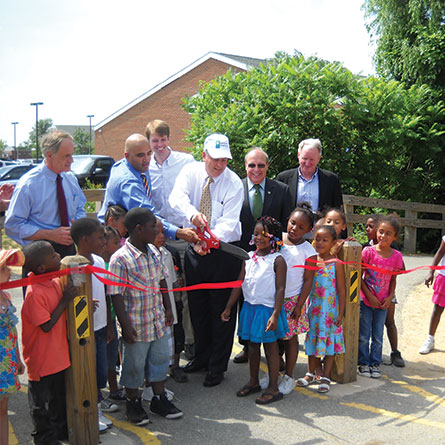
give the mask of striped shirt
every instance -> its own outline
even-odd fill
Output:
[[[149,290],[141,291],[117,285],[109,285],[107,289],[107,295],[121,294],[124,302],[126,311],[132,326],[137,332],[137,341],[150,342],[163,337],[167,331],[165,320],[165,312],[162,295],[159,290]],[[110,260],[109,271],[137,286],[159,288],[160,280],[164,279],[163,270],[160,255],[148,245],[147,248],[148,254],[142,252],[127,240],[123,246],[113,254]]]

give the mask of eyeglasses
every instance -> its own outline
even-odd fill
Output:
[[[246,165],[248,166],[246,167],[250,168],[254,168],[259,167],[257,168],[264,169],[266,166],[267,165],[263,163],[259,164],[250,163]]]

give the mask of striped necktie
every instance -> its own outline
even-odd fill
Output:
[[[149,184],[145,173],[141,173],[142,181],[145,191],[145,192],[148,197],[150,201],[151,199],[151,189],[150,184]]]
[[[208,223],[210,225],[211,218],[212,212],[212,206],[210,190],[210,184],[214,182],[212,177],[208,177],[208,179],[202,191],[199,209],[199,212],[205,215]]]

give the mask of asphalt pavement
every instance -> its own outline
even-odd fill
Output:
[[[121,405],[119,411],[109,415],[115,424],[108,432],[100,436],[101,444],[219,444],[332,444],[402,444],[445,443],[445,321],[440,325],[436,338],[437,349],[427,356],[420,356],[417,351],[425,337],[432,308],[431,292],[422,285],[426,272],[422,270],[398,277],[397,294],[399,302],[396,311],[400,348],[406,361],[406,367],[382,366],[383,375],[381,379],[358,377],[356,382],[345,384],[332,384],[329,394],[318,394],[316,386],[298,388],[282,400],[269,406],[255,405],[255,395],[243,398],[236,397],[235,392],[248,381],[248,365],[230,363],[224,381],[214,388],[203,388],[204,372],[190,374],[190,382],[180,384],[168,379],[167,387],[175,392],[174,403],[184,411],[183,419],[169,420],[149,413],[152,422],[145,427],[136,427],[125,421],[125,405]],[[11,443],[32,444],[30,434],[32,427],[27,405],[27,388],[25,375],[23,391],[10,399]],[[407,269],[431,264],[432,257],[418,257],[404,256]],[[301,348],[295,372],[295,378],[305,375],[307,360]],[[22,299],[21,290],[13,290],[14,304],[20,306]],[[390,350],[385,336],[384,359],[387,362]],[[233,349],[234,356],[241,349],[236,342]],[[261,366],[263,372],[267,369],[264,362]],[[150,407],[144,402],[147,412]],[[300,335],[300,343],[305,341]]]

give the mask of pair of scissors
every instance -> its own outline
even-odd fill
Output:
[[[219,249],[236,257],[243,260],[249,260],[250,258],[247,252],[243,249],[237,246],[222,241],[217,238],[211,231],[207,222],[206,224],[197,228],[196,232],[200,240],[204,242],[205,246],[203,246],[204,250]]]

